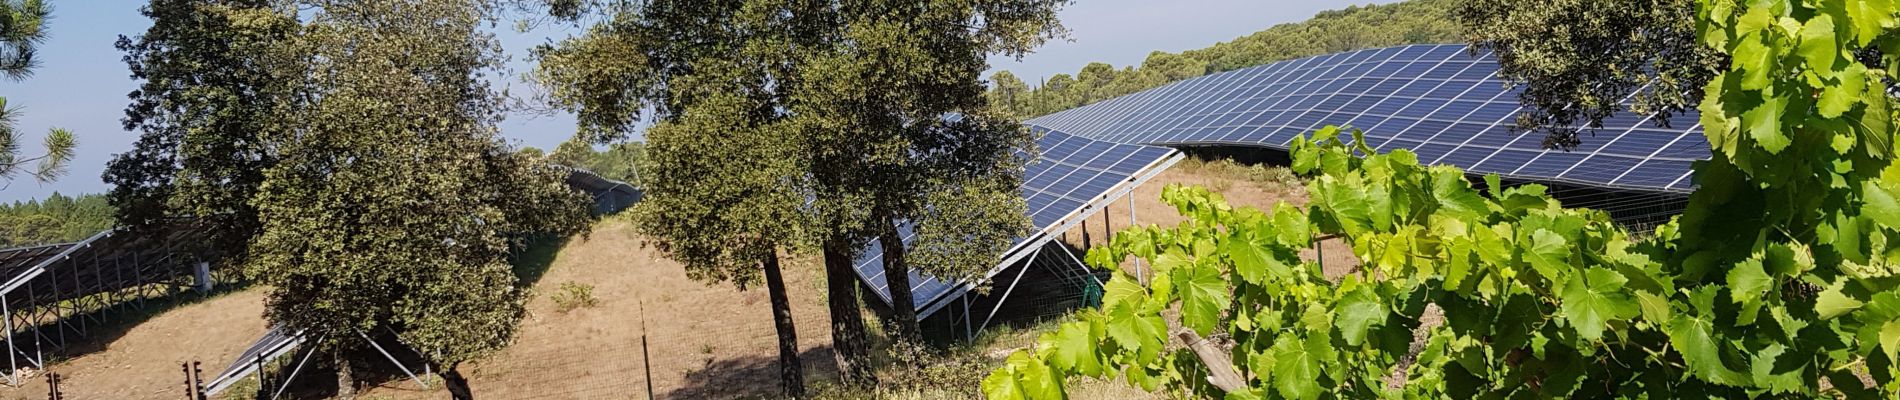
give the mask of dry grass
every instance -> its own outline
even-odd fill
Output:
[[[183,377],[180,363],[195,360],[203,362],[202,368],[207,378],[218,373],[267,329],[263,316],[264,289],[251,289],[216,296],[180,306],[150,319],[132,322],[121,332],[108,332],[94,325],[91,337],[68,348],[66,358],[53,363],[50,369],[65,377],[60,388],[68,399],[168,399],[184,397]],[[45,398],[47,391],[44,378],[36,376],[17,388],[0,388],[0,398]]]

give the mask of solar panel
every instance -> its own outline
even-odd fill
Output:
[[[1026,165],[1019,193],[1027,203],[1026,213],[1036,230],[1034,234],[1017,240],[1011,251],[1004,256],[1004,261],[988,273],[993,274],[1013,262],[1012,256],[1039,245],[1058,232],[1066,224],[1084,217],[1090,206],[1099,206],[1135,185],[1144,177],[1158,173],[1167,163],[1178,159],[1177,151],[1171,148],[1106,142],[1033,126],[1032,130],[1041,136],[1037,143],[1041,153]],[[928,306],[952,293],[968,288],[968,282],[952,282],[921,274],[912,269],[910,275],[913,304],[920,310],[919,318],[927,316],[936,309]],[[873,242],[866,246],[854,265],[855,271],[882,301],[889,305],[891,297],[882,262],[882,247]],[[911,243],[915,237],[910,224],[897,223],[898,232],[904,243]]]
[[[1497,77],[1498,65],[1490,53],[1474,53],[1464,45],[1413,45],[1316,56],[1213,74],[1029,120],[1028,124],[1104,141],[1151,145],[1241,145],[1283,149],[1296,137],[1330,124],[1364,128],[1368,144],[1382,151],[1405,149],[1419,153],[1421,162],[1454,165],[1475,173],[1495,173],[1511,178],[1652,191],[1686,192],[1691,189],[1689,163],[1708,156],[1707,146],[1693,109],[1660,122],[1637,114],[1621,113],[1603,121],[1601,128],[1585,128],[1586,141],[1572,152],[1542,149],[1542,134],[1517,132],[1515,116],[1523,110],[1515,98],[1521,90]]]

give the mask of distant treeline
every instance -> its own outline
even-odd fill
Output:
[[[104,196],[99,194],[89,194],[71,197],[56,193],[42,200],[32,200],[0,205],[0,248],[11,248],[56,243],[72,242],[82,240],[113,225],[114,211]]]
[[[1057,74],[1034,88],[1007,71],[996,72],[991,79],[990,100],[1022,118],[1031,118],[1161,86],[1179,80],[1290,59],[1361,49],[1424,43],[1464,43],[1464,36],[1453,12],[1456,2],[1452,0],[1413,0],[1394,4],[1357,7],[1322,12],[1305,22],[1280,24],[1236,40],[1182,53],[1153,52],[1139,67],[1116,68],[1106,63],[1089,63],[1077,75]]]

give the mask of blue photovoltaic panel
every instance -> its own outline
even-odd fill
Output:
[[[1155,173],[1154,168],[1173,156],[1177,151],[1169,148],[1102,141],[1032,126],[1040,136],[1037,144],[1040,154],[1025,166],[1023,186],[1019,189],[1027,204],[1027,214],[1038,231],[1052,230],[1082,211],[1087,206],[1104,200],[1119,188],[1136,180],[1143,172]],[[853,267],[860,277],[887,305],[891,302],[882,262],[882,248],[875,241],[866,247]],[[959,288],[962,282],[948,282],[913,271],[910,275],[913,303],[921,312],[935,300]],[[907,245],[915,235],[908,224],[898,224],[899,235]],[[1017,248],[1034,238],[1018,238]]]
[[[1511,178],[1644,190],[1684,192],[1692,189],[1689,164],[1710,154],[1693,109],[1661,122],[1627,112],[1604,120],[1601,128],[1584,129],[1582,145],[1570,151],[1542,149],[1542,133],[1517,132],[1515,118],[1522,110],[1517,100],[1520,90],[1496,76],[1498,66],[1490,54],[1473,54],[1465,45],[1413,45],[1316,56],[1213,74],[1033,119],[1028,124],[1110,142],[1152,145],[1239,145],[1285,148],[1294,138],[1330,124],[1365,129],[1368,144],[1382,151],[1405,149],[1418,153],[1422,162],[1453,165],[1474,173],[1496,173]]]

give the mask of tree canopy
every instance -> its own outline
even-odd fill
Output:
[[[116,44],[140,88],[132,92],[122,121],[125,129],[141,133],[132,150],[114,156],[102,178],[113,187],[108,195],[118,208],[118,222],[139,231],[173,218],[196,218],[209,226],[210,241],[183,245],[210,247],[225,255],[222,262],[233,265],[242,264],[244,249],[261,228],[254,197],[264,181],[264,170],[275,165],[279,153],[266,138],[295,124],[281,117],[293,108],[296,72],[288,52],[280,47],[297,31],[297,21],[277,10],[280,5],[268,0],[153,0],[140,10],[153,24],[143,34],[132,37],[121,36]]]
[[[720,280],[749,277],[780,248],[823,253],[840,368],[851,381],[868,376],[857,280],[851,267],[861,246],[872,239],[895,244],[895,222],[912,222],[932,245],[918,248],[946,255],[917,257],[923,269],[952,278],[981,272],[1024,226],[1021,200],[1015,193],[1022,160],[1018,154],[1033,144],[1027,131],[988,104],[980,78],[990,54],[1019,55],[1062,31],[1054,16],[1060,1],[1040,0],[937,2],[858,1],[837,3],[754,0],[718,2],[655,1],[598,10],[605,18],[585,35],[542,50],[539,77],[553,87],[552,101],[579,114],[582,137],[598,141],[626,136],[645,116],[654,122],[648,131],[641,224],[669,253],[687,263],[690,274]],[[888,276],[906,277],[902,253],[886,253]],[[909,302],[908,293],[893,293],[902,302]],[[1000,236],[977,231],[1002,228]],[[908,288],[900,279],[890,286]]]
[[[46,198],[0,205],[0,249],[57,243],[76,242],[113,227],[113,208],[103,195],[94,194],[67,196],[56,192]]]
[[[494,23],[501,3],[481,0],[225,1],[153,0],[143,11],[155,23],[144,35],[118,42],[142,88],[132,94],[125,124],[143,133],[134,150],[117,156],[107,175],[128,226],[181,216],[209,221],[248,254],[236,262],[247,275],[268,286],[267,318],[304,334],[348,372],[349,353],[366,346],[362,339],[393,335],[441,368],[455,398],[469,397],[456,365],[489,354],[510,342],[523,312],[524,293],[507,261],[524,240],[536,233],[568,234],[583,229],[587,209],[583,195],[566,186],[564,171],[510,147],[495,132],[507,99],[488,85],[502,59],[497,41],[482,27]]]
[[[15,125],[21,111],[19,107],[9,105],[4,97],[0,97],[0,180],[8,181],[0,189],[8,186],[23,173],[40,182],[51,181],[65,174],[67,165],[71,160],[76,143],[71,131],[59,128],[50,128],[43,141],[44,153],[28,156],[22,154],[22,137]],[[32,70],[38,66],[37,49],[47,35],[46,22],[51,16],[52,7],[39,0],[0,0],[0,74],[15,82],[31,76]]]
[[[1501,67],[1498,76],[1524,84],[1518,99],[1527,109],[1517,120],[1519,130],[1547,132],[1544,147],[1566,149],[1580,145],[1582,128],[1601,127],[1602,120],[1617,112],[1628,110],[1652,117],[1660,125],[1692,106],[1702,97],[1702,87],[1727,61],[1723,54],[1696,41],[1695,0],[1642,0],[1526,2],[1499,0],[1472,0],[1459,5],[1456,14],[1475,47],[1493,51]]]
[[[1412,0],[1393,4],[1358,6],[1322,12],[1305,21],[1277,25],[1241,38],[1178,54],[1157,51],[1150,54],[1141,65],[1117,69],[1106,63],[1090,63],[1076,74],[1057,74],[1033,87],[1007,71],[999,71],[991,76],[989,94],[993,102],[1022,118],[1031,118],[1157,87],[1180,80],[1279,61],[1360,49],[1424,43],[1451,43],[1463,41],[1462,31],[1453,16],[1458,0]]]

